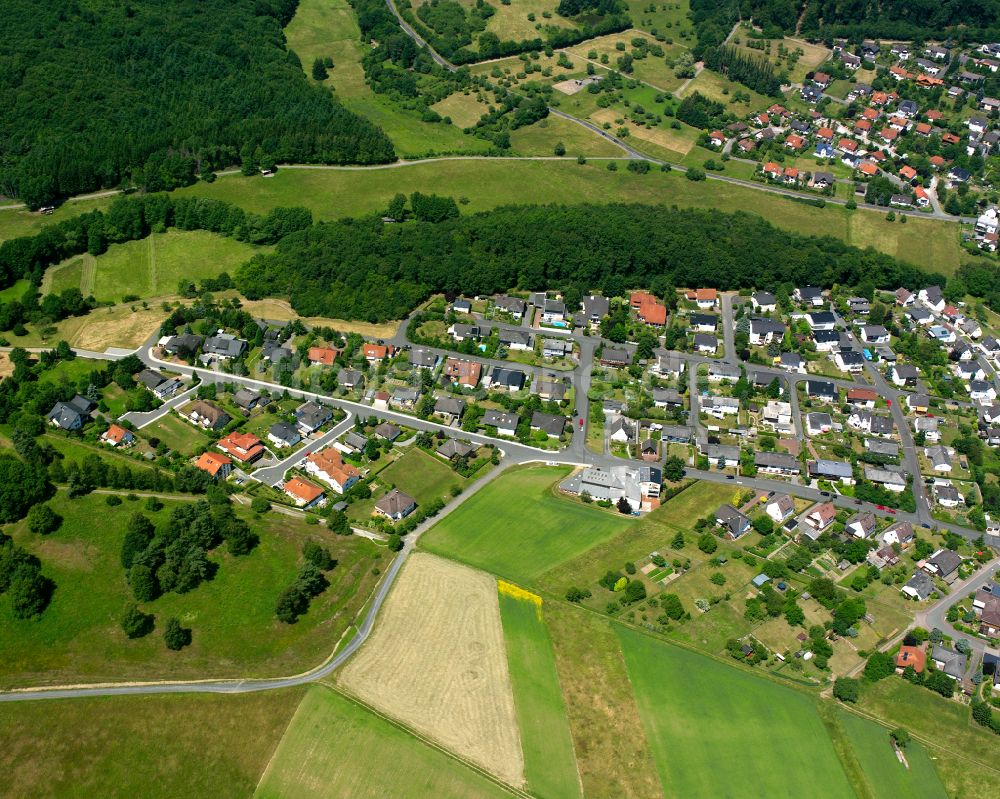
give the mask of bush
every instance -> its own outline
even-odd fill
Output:
[[[259,514],[265,513],[271,509],[271,502],[261,495],[253,498],[251,505],[252,511]]]
[[[843,702],[856,703],[860,695],[859,684],[857,680],[844,677],[836,678],[833,689],[833,693],[834,697]]]
[[[692,166],[688,168],[685,174],[686,178],[691,181],[702,181],[706,180],[706,172],[701,168]]]
[[[32,533],[46,535],[58,529],[62,522],[62,517],[55,513],[48,504],[34,505],[28,512],[27,517],[28,528]]]
[[[142,638],[154,629],[154,615],[144,613],[134,604],[128,607],[121,620],[121,626],[126,635],[130,639]]]
[[[178,651],[184,647],[190,645],[192,638],[192,633],[191,629],[182,627],[179,621],[176,617],[170,617],[166,622],[164,630],[164,641],[168,649]]]
[[[707,532],[698,538],[698,548],[703,552],[707,554],[712,554],[717,550],[718,544],[713,533]]]
[[[576,587],[570,587],[566,593],[566,599],[570,602],[577,603],[593,595],[589,589],[583,589]]]
[[[119,496],[112,494],[106,496],[105,501],[107,505],[113,507],[118,506],[122,504],[122,500]]]
[[[876,652],[869,657],[864,670],[865,679],[871,682],[877,682],[893,674],[895,670],[895,663],[894,659],[890,654],[882,652]]]
[[[322,571],[328,571],[333,568],[336,564],[329,551],[329,549],[314,541],[310,540],[303,545],[303,555],[307,562],[312,563],[314,566]]]

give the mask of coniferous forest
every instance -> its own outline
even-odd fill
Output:
[[[378,163],[395,160],[392,144],[380,129],[339,105],[328,90],[308,84],[296,55],[286,49],[282,28],[293,16],[298,0],[128,0],[102,0],[86,4],[71,0],[6,0],[0,25],[4,45],[0,52],[0,192],[36,206],[67,196],[124,184],[156,191],[188,184],[198,175],[236,164],[266,165],[271,162]]]

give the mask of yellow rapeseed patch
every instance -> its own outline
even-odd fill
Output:
[[[543,600],[540,596],[509,582],[498,580],[498,589],[501,594],[509,596],[516,599],[533,603],[540,608]]]

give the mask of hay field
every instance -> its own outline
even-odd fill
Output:
[[[387,601],[372,637],[341,673],[340,683],[367,703],[405,723],[510,784],[520,786],[524,781],[524,765],[501,623],[496,584],[490,576],[427,554],[413,554]]]
[[[670,129],[658,127],[648,128],[626,122],[621,126],[629,129],[630,137],[656,145],[682,157],[688,153],[694,145],[694,141],[685,137]],[[618,109],[608,108],[591,114],[590,119],[599,124],[610,123],[613,129],[617,126],[616,120],[622,118],[622,113]]]

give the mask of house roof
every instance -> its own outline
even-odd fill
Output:
[[[336,358],[339,354],[340,350],[329,347],[318,347],[314,346],[309,348],[307,356],[310,363],[318,363],[329,366],[332,366]]]
[[[116,444],[120,444],[124,440],[131,434],[128,430],[116,424],[111,424],[104,435],[105,440]]]
[[[195,463],[196,467],[205,471],[214,476],[226,465],[232,465],[232,460],[225,455],[207,451],[199,457]]]
[[[284,484],[283,491],[287,494],[301,501],[306,504],[310,504],[323,495],[323,489],[316,485],[308,481],[296,476]]]
[[[338,484],[343,486],[351,479],[360,476],[360,471],[351,464],[344,462],[340,451],[333,447],[327,447],[321,451],[309,454],[306,460],[320,470],[328,475]]]
[[[397,488],[394,488],[375,503],[376,508],[387,515],[392,516],[396,516],[404,513],[410,508],[416,504],[416,500],[406,493],[401,491]]]
[[[926,652],[919,647],[903,645],[899,650],[896,657],[896,667],[903,669],[912,666],[915,672],[922,673],[925,667],[926,659]]]

